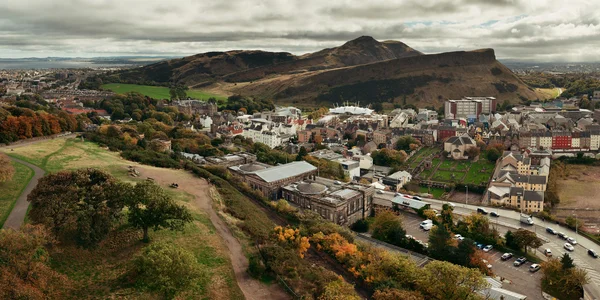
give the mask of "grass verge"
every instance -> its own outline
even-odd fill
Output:
[[[24,165],[13,161],[12,164],[15,169],[15,173],[12,179],[8,181],[0,183],[0,229],[8,217],[14,206],[18,197],[19,197],[35,173],[32,169]]]

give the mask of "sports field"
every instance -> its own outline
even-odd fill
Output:
[[[113,83],[101,85],[101,87],[106,90],[110,90],[118,94],[121,94],[129,92],[137,92],[149,97],[156,99],[170,99],[169,88],[161,86],[152,86],[131,84]],[[226,96],[213,94],[199,90],[187,90],[186,92],[188,97],[195,99],[203,100],[207,100],[212,97],[219,99],[225,100],[228,98]]]

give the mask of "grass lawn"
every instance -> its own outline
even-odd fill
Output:
[[[76,298],[103,298],[159,299],[155,296],[124,285],[125,281],[122,277],[134,257],[146,245],[140,242],[142,232],[124,227],[114,232],[95,249],[86,250],[66,242],[51,253],[53,266],[58,271],[67,275],[74,283]],[[236,282],[227,249],[205,212],[190,204],[193,196],[181,190],[165,188],[167,192],[177,201],[190,209],[194,217],[194,222],[187,225],[183,232],[174,232],[167,230],[149,233],[153,242],[161,242],[174,243],[194,253],[203,271],[203,277],[193,288],[178,295],[183,299],[243,299],[243,295]],[[105,170],[117,178],[129,182],[137,182],[145,179],[129,177],[127,166],[138,164],[122,159],[117,152],[110,152],[93,143],[71,138],[50,140],[9,151],[9,154],[35,164],[50,172],[90,167]],[[0,185],[0,205],[11,200],[4,200],[3,185]],[[33,171],[27,168],[31,174],[23,174],[19,182],[28,182],[27,176],[32,176]],[[194,176],[184,171],[168,169],[169,172],[181,172],[181,177]],[[17,199],[15,195],[6,199]]]
[[[146,96],[156,99],[170,99],[169,88],[161,86],[151,86],[131,84],[113,83],[101,85],[102,89],[110,90],[116,93],[121,94],[129,92],[138,92]],[[188,96],[195,99],[207,100],[211,97],[217,98],[217,100],[221,99],[225,100],[228,98],[226,96],[209,93],[201,90],[186,90]]]
[[[10,181],[0,183],[0,228],[2,227],[7,218],[15,204],[16,200],[23,190],[27,185],[34,174],[33,170],[26,166],[20,163],[12,162],[12,164],[15,169],[15,173],[13,177]]]
[[[482,184],[486,184],[489,180],[493,173],[495,165],[487,160],[481,159],[479,161],[472,163],[471,167],[467,173],[465,179],[465,183],[478,184],[476,185]]]
[[[419,187],[419,192],[422,193],[428,193],[432,194],[434,198],[441,198],[441,197],[445,192],[445,190],[440,188],[433,188],[423,187]]]
[[[464,175],[464,173],[462,172],[446,171],[442,171],[438,170],[433,176],[431,180],[437,181],[450,182],[456,181],[460,181]],[[452,174],[454,174],[454,178],[453,179]]]

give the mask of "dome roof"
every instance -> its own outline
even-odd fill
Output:
[[[245,172],[253,172],[261,170],[266,169],[266,167],[258,164],[252,163],[248,164],[246,164],[239,167],[239,169]]]
[[[320,194],[326,191],[327,187],[321,184],[313,182],[307,182],[309,183],[302,182],[304,183],[299,183],[297,186],[297,190],[304,194]]]

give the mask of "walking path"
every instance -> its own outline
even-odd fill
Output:
[[[10,213],[8,217],[3,226],[3,229],[7,229],[11,228],[16,230],[20,228],[23,223],[29,206],[29,202],[27,201],[27,197],[32,190],[37,186],[39,179],[43,177],[45,173],[43,170],[36,166],[22,160],[11,157],[8,157],[12,160],[16,162],[27,166],[34,171],[34,175],[17,200],[14,207]]]

